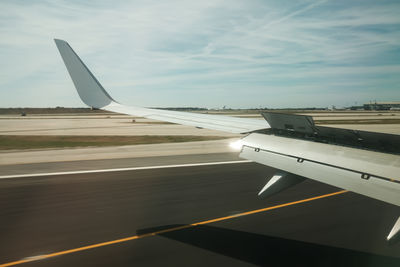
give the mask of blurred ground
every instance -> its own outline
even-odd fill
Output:
[[[334,192],[340,189],[309,180],[267,199],[257,198],[257,193],[276,170],[259,164],[238,162],[238,154],[229,145],[238,135],[160,122],[116,114],[96,114],[27,115],[23,117],[15,115],[0,116],[0,135],[55,137],[60,135],[109,137],[136,136],[180,136],[227,137],[227,139],[211,141],[58,149],[4,150],[0,151],[0,227],[0,264],[19,260],[36,259],[25,266],[149,266],[160,265],[183,266],[240,266],[265,265],[318,266],[399,266],[399,244],[390,245],[385,239],[399,213],[399,207],[349,192],[344,194],[247,216],[234,216],[230,219],[143,238],[100,247],[96,244],[193,223],[237,214]],[[388,124],[386,120],[397,121],[400,113],[355,112],[351,113],[313,113],[314,119],[320,121],[348,121],[343,125],[335,123],[331,126],[400,134],[400,124]],[[36,261],[40,256],[64,251],[94,244],[94,248]],[[154,169],[115,170],[119,168],[149,167]],[[164,165],[193,164],[166,169]],[[84,171],[112,169],[106,172],[88,173]],[[247,117],[262,117],[250,114],[230,114]],[[24,175],[7,179],[5,175]]]
[[[87,160],[110,159],[126,158],[149,157],[180,155],[207,154],[233,152],[233,150],[229,145],[229,143],[236,139],[227,139],[223,140],[195,142],[173,143],[125,146],[111,147],[85,148],[59,149],[34,150],[30,151],[0,151],[0,165],[21,164],[47,162],[82,161]]]

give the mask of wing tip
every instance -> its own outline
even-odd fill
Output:
[[[54,38],[55,43],[59,51],[61,56],[73,82],[78,93],[82,101],[87,105],[91,107],[100,109],[108,105],[113,102],[115,102],[111,96],[107,93],[100,83],[91,72],[67,42],[61,39]]]
[[[66,41],[61,39],[55,38],[53,39],[56,44],[59,43],[68,43]]]

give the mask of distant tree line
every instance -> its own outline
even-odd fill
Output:
[[[86,113],[97,113],[101,114],[104,113],[108,113],[108,111],[98,110],[100,109],[82,108],[61,107],[49,108],[32,108],[28,107],[24,108],[21,107],[17,108],[0,108],[0,115],[13,115],[18,114],[22,115],[37,114],[55,114]],[[218,111],[233,112],[237,111],[244,112],[251,112],[274,111],[294,111],[292,112],[303,110],[327,110],[327,108],[318,108],[314,107],[310,108],[281,108],[275,109],[263,107],[265,108],[234,109],[230,108],[220,109],[212,109],[196,107],[168,107],[164,108],[156,107],[152,107],[155,109],[169,110],[178,111]]]
[[[32,114],[54,114],[73,113],[107,113],[107,111],[97,110],[91,110],[91,108],[70,108],[66,107],[44,108],[31,108],[27,107],[29,108],[0,108],[0,114],[3,115],[8,115],[23,114],[27,115]]]
[[[161,108],[155,107],[154,109],[170,110],[177,111],[205,111],[209,110],[207,108],[191,107],[171,107]]]

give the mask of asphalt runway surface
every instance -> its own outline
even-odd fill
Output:
[[[255,163],[237,163],[239,164],[186,167],[38,177],[5,179],[0,179],[0,264],[14,263],[18,266],[223,266],[249,266],[253,265],[274,266],[290,265],[295,266],[400,266],[400,244],[388,244],[385,239],[400,212],[398,207],[349,192],[332,195],[325,195],[341,191],[339,189],[309,180],[267,199],[258,199],[257,194],[275,170]],[[294,202],[305,199],[309,201],[299,203]],[[242,214],[249,211],[256,211],[249,214]],[[268,207],[274,208],[259,211]]]

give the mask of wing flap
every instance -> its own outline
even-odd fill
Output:
[[[282,137],[252,133],[241,140],[243,147],[240,157],[247,159],[301,176],[358,193],[396,205],[400,205],[400,199],[397,194],[400,190],[400,157],[396,155],[333,145],[312,142]]]
[[[262,149],[293,157],[322,163],[326,165],[330,165],[372,175],[400,181],[400,157],[397,155],[353,148],[336,145],[327,144],[271,135],[254,133],[242,139],[242,143],[248,146]]]

